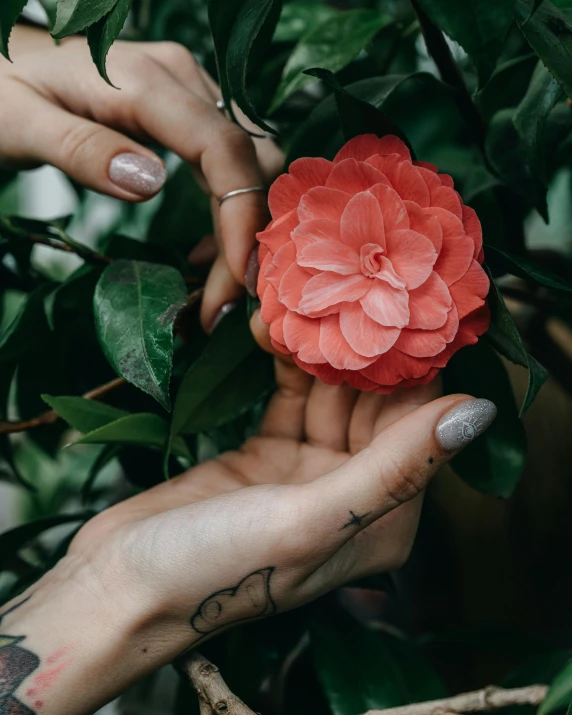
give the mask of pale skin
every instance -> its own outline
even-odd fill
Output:
[[[469,398],[462,395],[441,397],[438,383],[385,396],[322,384],[283,359],[276,362],[278,390],[269,405],[259,435],[233,451],[107,510],[88,522],[75,538],[66,557],[28,591],[0,609],[0,714],[80,715],[93,712],[143,675],[169,662],[180,653],[232,625],[296,607],[356,578],[397,568],[407,559],[415,534],[424,490],[433,473],[451,457],[435,437],[436,424],[449,410]],[[159,141],[196,167],[207,190],[216,198],[233,189],[260,183],[277,171],[281,156],[268,140],[253,141],[214,108],[218,90],[183,48],[171,44],[135,45],[119,43],[109,56],[109,73],[122,92],[108,87],[96,73],[83,40],[71,39],[56,49],[42,32],[19,28],[10,47],[15,63],[0,62],[0,164],[22,168],[51,163],[90,188],[132,202],[143,200],[115,186],[108,176],[109,161],[122,151],[153,155],[132,137]],[[207,285],[202,311],[204,325],[209,329],[220,307],[240,295],[255,234],[268,220],[263,196],[248,193],[214,211],[219,250]],[[251,325],[260,343],[267,346],[267,333],[257,313]]]

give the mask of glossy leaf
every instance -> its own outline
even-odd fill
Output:
[[[334,90],[340,121],[345,139],[348,140],[360,134],[373,133],[381,136],[392,134],[399,137],[412,149],[409,141],[402,131],[379,107],[395,87],[404,79],[386,78],[385,94],[383,90],[377,102],[364,101],[340,85],[337,79],[330,71],[319,68],[314,68],[305,72],[324,81]]]
[[[534,69],[538,61],[536,55],[529,53],[509,60],[499,65],[494,71],[485,86],[474,96],[481,112],[486,119],[490,119],[500,109],[517,106],[526,92]]]
[[[513,20],[513,0],[467,0],[461,3],[456,0],[416,0],[419,5],[435,24],[462,47],[472,59],[478,71],[481,86],[488,79],[494,68]]]
[[[94,512],[90,511],[86,511],[73,514],[60,514],[28,522],[0,534],[0,571],[5,569],[10,558],[20,549],[39,536],[46,531],[60,525],[75,522],[84,522],[94,516]]]
[[[92,58],[101,76],[110,84],[112,84],[108,76],[106,66],[106,61],[108,53],[112,45],[119,35],[127,19],[132,4],[132,0],[118,0],[113,8],[94,24],[88,27],[87,34],[87,38]]]
[[[83,433],[88,433],[129,414],[128,412],[95,400],[72,396],[52,396],[43,394],[42,398],[49,406],[73,428]]]
[[[230,93],[238,106],[248,118],[264,130],[276,135],[276,130],[265,122],[259,115],[249,97],[247,87],[247,74],[252,54],[259,52],[269,43],[278,20],[282,3],[281,0],[247,0],[240,10],[230,36],[227,49],[226,68]]]
[[[564,97],[564,93],[558,83],[543,65],[539,64],[532,77],[528,90],[514,113],[513,120],[516,128],[522,140],[525,154],[531,173],[537,174],[544,183],[548,183],[545,153],[545,135],[548,119],[552,110],[558,101]]]
[[[478,398],[490,399],[496,404],[498,411],[497,417],[491,426],[474,442],[453,458],[451,464],[456,473],[473,488],[498,497],[509,497],[520,480],[526,459],[526,435],[518,413],[507,372],[501,360],[485,341],[481,340],[474,346],[463,348],[450,361],[443,373],[444,386],[447,393],[466,393]]]
[[[161,449],[164,445],[169,433],[169,426],[167,422],[157,415],[150,413],[139,413],[127,415],[87,433],[73,444],[113,444],[136,445]],[[192,458],[183,440],[179,438],[172,441],[172,452],[176,455],[188,459]]]
[[[545,0],[535,9],[534,0],[515,0],[515,17],[522,32],[533,49],[553,76],[559,83],[568,97],[572,97],[572,25],[567,19],[564,13],[549,0]]]
[[[110,444],[103,447],[91,466],[89,472],[81,490],[82,499],[84,503],[88,502],[91,496],[95,482],[101,472],[118,454],[121,449],[121,445]]]
[[[45,284],[29,294],[21,306],[18,313],[10,324],[0,337],[0,364],[20,359],[27,351],[31,349],[47,335],[48,327],[44,311],[44,299],[51,289],[51,285]]]
[[[0,4],[0,53],[5,57],[9,59],[8,45],[10,35],[15,24],[27,1],[28,0],[3,0]]]
[[[306,2],[288,2],[283,7],[273,38],[273,42],[296,42],[309,31],[325,21],[336,15],[339,11],[332,7],[318,3]]]
[[[397,660],[384,642],[382,634],[365,628],[339,609],[334,612],[329,610],[323,612],[316,609],[310,622],[311,646],[319,678],[333,715],[361,715],[371,709],[383,709],[408,703],[407,687]]]
[[[547,696],[540,706],[538,713],[544,715],[569,706],[572,702],[572,660],[567,664],[551,683]]]
[[[572,292],[572,283],[540,265],[526,256],[522,256],[504,251],[496,247],[485,245],[487,260],[490,265],[492,262],[495,267],[513,275],[526,279],[531,279],[540,284],[554,289],[568,292]]]
[[[75,34],[98,21],[107,13],[111,11],[117,2],[117,0],[59,0],[57,5],[56,20],[51,34],[54,38],[58,39]]]
[[[378,11],[361,9],[342,12],[331,17],[301,37],[284,68],[282,78],[269,112],[273,112],[291,95],[312,81],[303,71],[317,66],[335,73],[342,69],[370,42],[380,29],[391,22],[391,18],[381,15]]]
[[[172,429],[174,435],[210,429],[229,421],[251,406],[273,386],[272,370],[267,357],[261,353],[250,332],[246,312],[239,307],[228,314],[217,327],[203,353],[186,373],[177,395],[173,411]]]
[[[169,382],[172,364],[173,340],[173,326],[177,315],[186,302],[186,289],[181,274],[171,267],[139,261],[118,260],[112,263],[103,273],[98,282],[94,297],[94,309],[98,338],[107,358],[117,373],[156,399],[165,409],[169,409]]]
[[[491,324],[486,336],[498,352],[512,362],[528,369],[528,385],[526,394],[519,415],[523,415],[533,402],[542,386],[549,376],[545,368],[528,353],[525,347],[521,336],[507,308],[499,289],[491,278],[491,289],[488,299],[489,306],[491,310]]]

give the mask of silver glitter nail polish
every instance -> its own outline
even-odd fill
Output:
[[[229,313],[236,308],[236,303],[230,302],[223,305],[215,317],[213,321],[212,328],[213,331],[224,317]]]
[[[145,156],[133,153],[122,153],[114,157],[110,163],[109,174],[111,181],[120,187],[134,194],[145,197],[154,195],[161,189],[167,179],[167,173],[163,164],[158,161]]]
[[[485,399],[472,399],[459,405],[444,415],[439,422],[436,429],[437,440],[445,450],[449,452],[458,451],[465,447],[487,429],[496,417],[497,409],[494,403]]]

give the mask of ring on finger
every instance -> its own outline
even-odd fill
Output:
[[[261,186],[253,186],[234,190],[228,192],[218,199],[219,207],[224,203],[223,202],[232,197],[243,194],[253,192],[264,192],[266,191],[265,187]]]

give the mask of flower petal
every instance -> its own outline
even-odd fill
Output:
[[[395,289],[388,285],[385,281],[379,280],[373,280],[370,290],[360,301],[362,307],[365,312],[371,319],[384,326],[401,328],[407,325],[409,321],[409,299],[407,291]]]
[[[285,272],[290,265],[295,262],[296,252],[296,248],[293,242],[289,242],[280,248],[273,257],[272,261],[265,270],[265,276],[269,283],[279,292],[279,285]]]
[[[364,191],[376,184],[383,183],[387,183],[387,179],[383,174],[373,167],[363,162],[359,162],[352,158],[346,159],[335,165],[325,184],[329,188],[341,190],[352,195],[356,193]]]
[[[436,217],[430,213],[431,208],[421,209],[415,202],[409,201],[403,201],[408,213],[411,229],[427,237],[433,244],[438,254],[441,250],[443,235],[440,223]]]
[[[353,158],[359,161],[364,161],[371,156],[379,153],[380,139],[376,134],[359,135],[349,140],[336,155],[333,161],[335,165],[346,159]]]
[[[300,221],[312,219],[329,219],[338,222],[347,204],[351,197],[348,193],[335,189],[320,186],[310,189],[302,198],[298,207],[298,217]]]
[[[352,302],[359,299],[365,294],[369,287],[371,281],[360,273],[359,275],[341,276],[335,273],[324,272],[310,278],[304,287],[302,294],[302,299],[299,304],[299,309],[308,316],[318,313],[342,302]]]
[[[460,321],[459,325],[459,329],[453,341],[446,346],[445,350],[434,359],[434,365],[440,368],[444,367],[453,354],[463,347],[476,343],[479,336],[486,332],[490,323],[490,312],[486,302],[482,307],[470,314]]]
[[[431,206],[436,207],[440,207],[454,214],[457,218],[462,219],[462,204],[458,193],[452,188],[445,186],[439,186],[439,188],[431,191]]]
[[[445,283],[436,273],[432,272],[428,279],[419,287],[409,292],[409,304],[410,318],[407,327],[413,329],[433,330],[442,327],[446,322],[453,300]]]
[[[456,237],[444,237],[442,247],[438,258],[435,264],[434,269],[440,276],[449,287],[461,278],[467,271],[473,259],[474,247],[473,241],[468,237],[464,235]]]
[[[409,218],[405,204],[395,190],[388,185],[382,184],[377,184],[370,188],[369,192],[373,194],[379,204],[383,218],[385,231],[410,228],[410,223]]]
[[[320,335],[319,346],[321,351],[329,364],[333,367],[339,369],[358,370],[372,363],[376,357],[365,357],[359,354],[352,349],[344,337],[340,328],[339,315],[335,314],[320,319]]]
[[[421,234],[409,229],[386,232],[386,250],[396,272],[405,282],[408,289],[416,288],[428,279],[437,258],[437,253],[431,241]]]
[[[490,281],[486,273],[476,260],[473,259],[469,268],[464,276],[458,281],[449,287],[450,292],[459,314],[459,319],[461,319],[482,306],[490,288]]]
[[[378,358],[373,364],[361,370],[361,372],[365,377],[383,386],[392,386],[396,385],[404,379],[416,379],[422,377],[427,374],[432,367],[432,359],[428,358],[424,359],[414,358],[401,352],[394,347],[386,353]]]
[[[438,174],[438,176],[443,186],[446,186],[450,188],[454,188],[454,182],[451,176],[446,174]]]
[[[293,312],[287,312],[284,318],[283,327],[285,343],[289,350],[293,353],[297,353],[298,357],[302,360],[309,363],[321,363],[325,362],[325,358],[319,347],[320,329],[320,320],[305,317]]]
[[[289,242],[291,232],[295,229],[298,224],[298,217],[296,211],[292,211],[271,222],[265,230],[257,233],[256,237],[260,243],[265,245],[274,254],[284,245]]]
[[[462,219],[466,234],[474,241],[475,246],[474,257],[478,259],[480,255],[483,241],[482,236],[482,227],[477,215],[473,208],[463,205],[463,215]],[[482,264],[482,258],[478,261]]]
[[[398,193],[403,200],[410,200],[415,201],[420,207],[428,207],[430,204],[430,194],[426,184],[420,174],[420,171],[408,161],[402,161],[394,166],[385,168],[384,172],[393,187]]]
[[[269,190],[268,203],[272,217],[276,219],[297,207],[303,194],[313,187],[325,184],[333,166],[331,162],[323,158],[311,157],[305,157],[292,162],[289,168],[289,172],[278,177]]]
[[[436,330],[421,330],[417,329],[413,330],[407,329],[402,330],[398,340],[395,345],[395,348],[404,353],[417,358],[426,358],[435,356],[442,352],[445,348],[447,344],[453,340],[458,330],[459,322],[455,306],[453,305],[447,316],[447,320],[443,326]]]
[[[367,244],[376,244],[385,250],[385,235],[383,217],[379,204],[373,194],[368,191],[364,191],[355,195],[349,202],[342,216],[340,226],[340,240],[355,250],[360,251],[361,247]]]
[[[302,298],[304,288],[308,281],[312,278],[312,274],[300,266],[294,260],[284,272],[279,282],[278,289],[278,298],[290,311],[299,311],[299,304]]]
[[[300,223],[291,234],[291,238],[295,245],[298,253],[307,246],[322,241],[331,241],[329,242],[339,241],[339,236],[340,232],[339,223],[326,219],[311,219]]]
[[[423,167],[416,163],[417,169],[421,177],[424,181],[431,195],[432,190],[435,190],[441,187],[441,182],[438,177],[436,173],[428,169]]]
[[[269,325],[275,320],[285,315],[286,309],[284,305],[279,301],[278,296],[274,288],[270,284],[266,288],[261,301],[261,315],[263,322]]]
[[[339,322],[341,331],[351,348],[361,355],[368,357],[375,357],[388,351],[394,344],[399,336],[400,329],[396,327],[386,327],[371,319],[364,311],[360,303],[353,303],[341,308],[339,316]]]
[[[344,244],[337,241],[320,241],[307,246],[300,251],[298,251],[297,260],[298,265],[308,268],[313,268],[322,271],[331,271],[343,275],[361,274],[359,254],[355,250]]]
[[[378,149],[378,153],[383,155],[388,154],[398,154],[403,159],[411,161],[411,154],[406,144],[395,135],[386,135],[380,138],[380,144]]]

